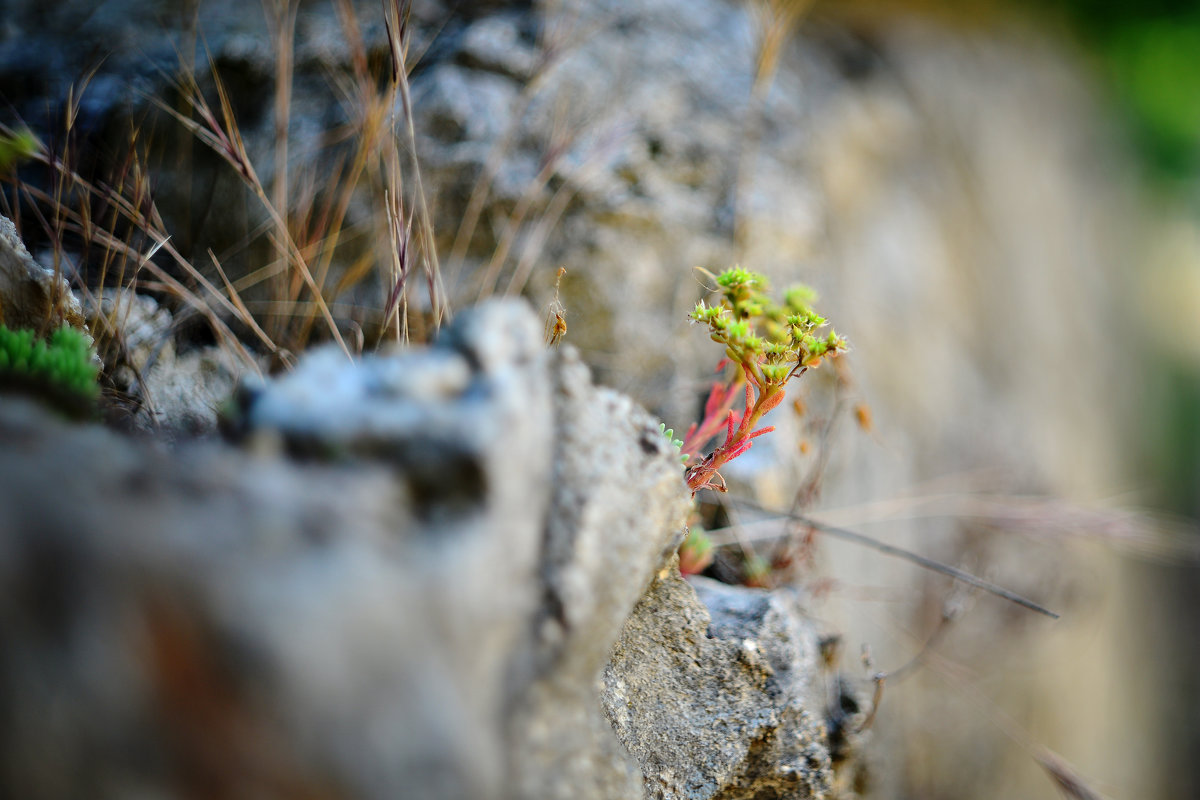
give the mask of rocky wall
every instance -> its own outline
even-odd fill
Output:
[[[675,556],[689,499],[678,461],[653,418],[612,390],[596,388],[573,350],[547,351],[535,316],[511,301],[465,313],[437,346],[350,362],[336,349],[313,352],[281,380],[244,384],[228,423],[243,445],[185,444],[169,450],[150,440],[130,440],[94,425],[67,425],[23,398],[0,398],[0,795],[36,799],[79,797],[334,798],[742,798],[829,797],[832,777],[816,664],[817,634],[795,597],[729,587],[704,591],[707,607],[677,572]]]

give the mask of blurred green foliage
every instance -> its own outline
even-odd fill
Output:
[[[0,133],[0,172],[6,171],[33,156],[38,150],[39,144],[35,136],[26,129],[16,131]]]
[[[1200,2],[1196,0],[1051,0],[1033,5],[1044,10],[1055,10],[1064,14],[1085,45],[1098,59],[1132,128],[1133,134],[1153,179],[1193,179],[1200,171]]]
[[[1158,441],[1154,442],[1156,470],[1162,477],[1156,501],[1173,512],[1200,519],[1200,412],[1200,375],[1193,369],[1175,363],[1164,369],[1160,378],[1165,384],[1158,388],[1161,396],[1158,403],[1160,417],[1156,432]]]
[[[1200,174],[1200,0],[1051,0],[1051,6],[1066,14],[1086,47],[1095,55],[1129,124],[1150,178],[1158,185],[1181,190],[1181,198],[1193,208]],[[1171,510],[1200,518],[1197,490],[1200,485],[1200,371],[1162,353],[1158,365],[1158,396],[1154,414],[1146,421],[1150,431],[1146,445],[1162,492],[1156,500]]]

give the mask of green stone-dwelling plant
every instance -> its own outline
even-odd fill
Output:
[[[39,340],[32,329],[12,329],[0,324],[0,383],[28,390],[45,397],[61,399],[76,409],[93,404],[99,395],[98,374],[99,367],[86,336],[70,326],[65,326],[53,332],[47,340]]]
[[[703,489],[727,490],[719,469],[751,448],[754,439],[774,430],[774,426],[761,426],[764,417],[784,400],[788,382],[847,349],[846,340],[831,329],[824,331],[829,322],[814,310],[815,292],[806,286],[797,285],[785,291],[780,301],[770,295],[766,277],[737,266],[716,276],[716,298],[711,305],[701,300],[690,316],[691,321],[707,328],[711,339],[725,349],[718,369],[724,369],[727,377],[713,385],[705,405],[704,418],[690,427],[679,447],[685,462],[685,479],[693,494]],[[699,530],[693,532],[680,550],[681,564],[685,571],[700,571],[711,558],[711,545]],[[701,449],[724,431],[723,441],[707,455],[700,456]],[[734,407],[741,398],[741,409]]]

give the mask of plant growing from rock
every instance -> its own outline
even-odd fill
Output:
[[[714,383],[706,401],[703,420],[690,426],[683,441],[678,444],[686,466],[685,479],[693,494],[703,489],[726,492],[726,483],[718,470],[751,448],[754,439],[773,430],[774,426],[759,426],[765,416],[785,399],[787,382],[846,350],[846,341],[834,331],[822,332],[829,322],[812,308],[817,295],[807,286],[794,286],[784,293],[782,304],[770,296],[767,279],[760,274],[736,267],[717,275],[718,299],[712,306],[700,301],[689,318],[707,327],[712,340],[724,346],[724,356],[717,369],[733,367],[727,380]],[[701,572],[712,560],[713,545],[701,529],[693,528],[680,550],[680,566],[685,573]],[[724,441],[709,454],[698,459],[699,450],[724,430]],[[743,402],[741,410],[734,409],[739,397]],[[669,441],[673,432],[663,430]]]
[[[39,341],[31,329],[14,330],[0,324],[0,383],[33,392],[65,411],[80,411],[91,406],[99,395],[98,378],[99,366],[85,334],[67,325],[54,332],[47,341]]]
[[[764,416],[784,400],[788,381],[846,350],[846,340],[831,329],[824,335],[820,331],[829,323],[811,307],[817,295],[805,285],[788,288],[780,304],[767,293],[769,286],[762,275],[737,267],[718,275],[719,298],[715,306],[699,302],[689,319],[708,327],[712,340],[725,346],[725,356],[720,366],[733,365],[733,374],[727,381],[715,383],[706,402],[704,419],[690,427],[680,450],[690,458],[723,429],[726,433],[722,445],[686,468],[686,480],[693,494],[702,489],[726,490],[719,468],[748,450],[755,438],[774,430],[774,426],[758,427]],[[741,412],[733,408],[739,395],[745,398]]]
[[[786,290],[781,304],[768,295],[768,283],[762,275],[736,267],[716,276],[718,300],[711,306],[701,301],[690,316],[691,321],[707,326],[712,340],[725,346],[725,355],[717,368],[734,367],[728,380],[714,384],[707,399],[703,421],[692,425],[679,448],[686,466],[685,479],[693,494],[703,489],[725,492],[727,487],[718,469],[751,448],[754,439],[775,429],[771,426],[758,427],[764,416],[783,401],[789,380],[848,350],[846,340],[833,330],[822,332],[829,322],[812,308],[817,296],[810,288],[798,285]],[[1059,616],[1037,603],[955,567],[792,512],[785,515],[809,527],[913,562],[1052,618]],[[702,529],[694,526],[679,551],[681,572],[698,573],[710,564],[714,545]],[[772,564],[750,552],[744,568],[746,585],[769,585]],[[724,429],[725,440],[707,456],[693,462],[700,449]],[[870,427],[869,411],[864,406],[855,410],[860,426]],[[733,408],[739,396],[745,399],[741,411]],[[674,444],[673,431],[663,428],[662,433]]]

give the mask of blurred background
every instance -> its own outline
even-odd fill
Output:
[[[938,653],[967,658],[926,672],[898,691],[902,713],[881,719],[882,738],[898,741],[905,775],[882,796],[1051,796],[1031,775],[1036,770],[1016,747],[999,756],[1002,722],[983,734],[975,726],[984,715],[970,697],[978,689],[1038,741],[1067,757],[1103,795],[1191,798],[1200,790],[1194,759],[1200,710],[1195,667],[1200,630],[1196,615],[1197,418],[1197,206],[1197,4],[1191,3],[1064,2],[1043,4],[837,4],[831,15],[895,43],[912,24],[938,26],[962,62],[937,64],[935,47],[900,46],[899,69],[943,133],[925,139],[933,160],[943,163],[942,179],[917,190],[921,198],[955,194],[954,239],[969,252],[952,257],[987,288],[963,325],[995,343],[974,351],[976,368],[1002,383],[983,397],[940,407],[931,402],[902,428],[927,443],[989,403],[1029,393],[1006,422],[977,418],[963,429],[970,443],[935,449],[944,466],[947,453],[961,452],[966,469],[1004,464],[1012,486],[1099,506],[1130,506],[1179,516],[1158,526],[1158,545],[1092,549],[1105,525],[1100,519],[1068,523],[1080,536],[1054,557],[1044,552],[1045,540],[1015,544],[1005,581],[1019,583],[1031,573],[1066,588],[1064,621],[1045,628],[1036,620],[988,622],[982,609],[939,643]],[[869,399],[881,418],[895,410],[891,386]],[[958,366],[943,395],[959,398],[967,367]],[[1013,423],[1023,430],[1000,433],[1003,453],[986,454],[989,441]],[[1025,515],[1027,533],[1051,520]],[[939,469],[927,462],[916,473],[930,479]],[[893,432],[880,423],[879,436],[886,441]],[[880,628],[895,618],[881,610]],[[1010,460],[1023,450],[1029,461]]]
[[[847,768],[846,784],[868,798],[1056,797],[1058,790],[1033,755],[1048,747],[1107,797],[1200,797],[1200,582],[1200,3],[1177,0],[813,0],[634,0],[413,3],[406,85],[387,81],[390,33],[376,3],[117,0],[47,4],[7,0],[0,24],[0,119],[12,133],[27,127],[89,181],[138,174],[180,256],[154,260],[192,294],[155,279],[145,288],[174,313],[180,349],[221,340],[194,306],[206,302],[199,277],[221,286],[220,262],[271,339],[249,344],[281,369],[299,349],[337,334],[367,350],[385,338],[400,296],[413,341],[431,336],[438,317],[494,294],[522,294],[565,330],[602,382],[629,393],[679,431],[697,418],[720,353],[686,320],[712,272],[737,263],[769,276],[778,288],[802,280],[820,291],[819,308],[851,342],[852,353],[802,380],[768,436],[727,471],[732,493],[778,511],[789,507],[971,570],[1062,612],[1052,622],[871,551],[823,538],[798,552],[734,507],[717,513],[726,578],[750,555],[777,562],[768,582],[798,585],[822,628],[842,638],[841,674],[868,689],[872,673],[922,660],[886,685],[865,763]],[[32,212],[40,201],[18,186],[55,186],[53,174],[36,160],[5,166],[6,205],[35,254],[95,289],[115,273],[83,226]],[[272,281],[284,260],[269,232],[282,221],[309,255],[335,323],[324,330],[308,287]],[[245,151],[221,154],[181,123],[223,119],[218,76]],[[396,188],[405,200],[410,264],[397,266]],[[413,129],[379,127],[376,118],[411,102]],[[127,223],[113,230],[144,253],[157,235]],[[257,187],[236,169],[239,157],[254,164]],[[249,321],[232,314],[225,324],[245,336]],[[399,268],[412,270],[403,294],[394,294]]]

